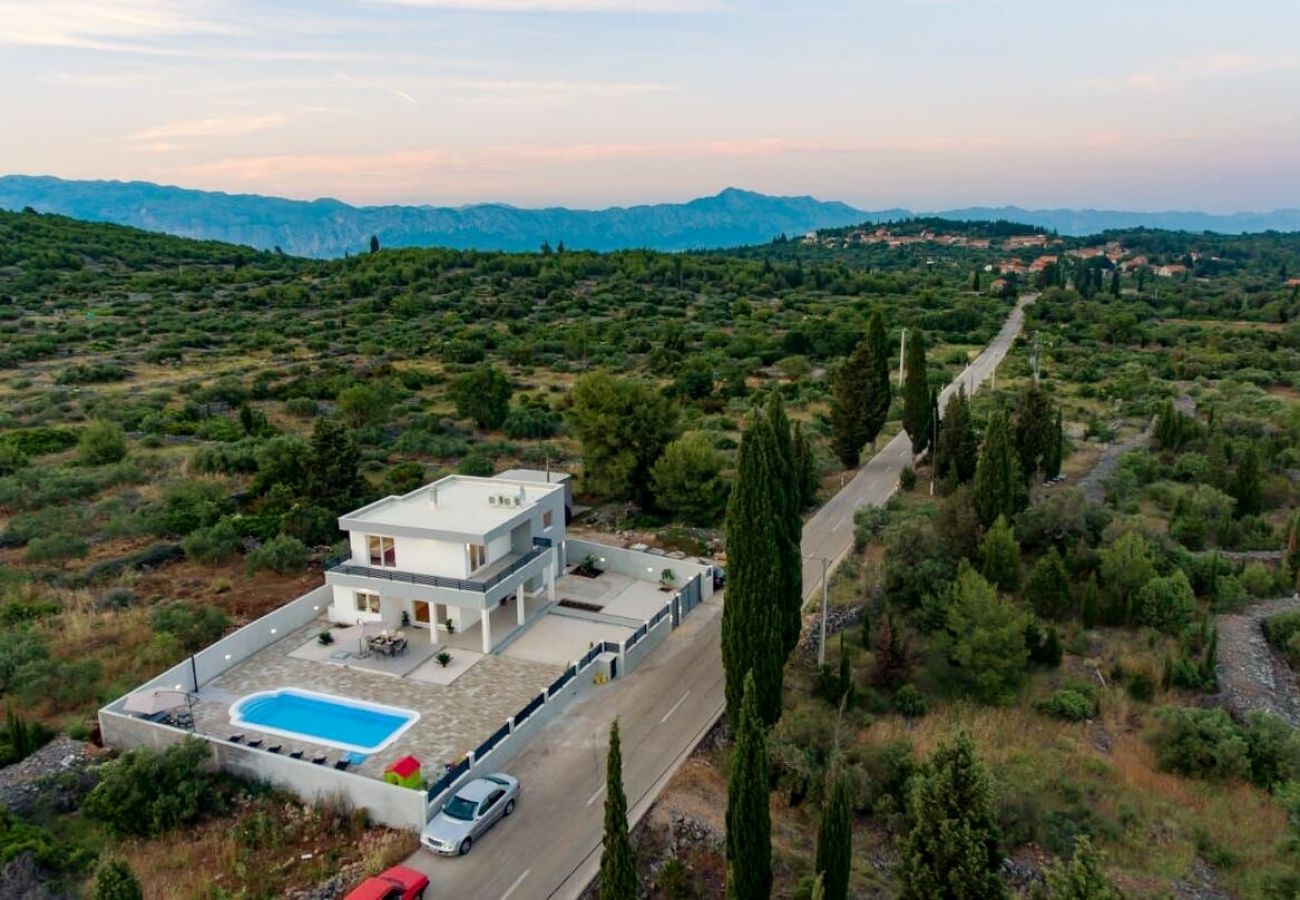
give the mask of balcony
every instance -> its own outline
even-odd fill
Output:
[[[327,576],[332,575],[354,576],[397,583],[487,595],[512,576],[538,559],[549,554],[552,541],[545,538],[533,538],[533,549],[523,554],[509,554],[491,565],[475,579],[464,579],[408,572],[400,570],[352,564],[346,561],[349,557],[335,557],[325,561],[324,568]]]

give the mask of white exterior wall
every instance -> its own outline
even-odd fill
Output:
[[[435,575],[452,578],[467,578],[467,554],[463,544],[427,539],[398,536],[394,540],[397,570],[421,574]],[[377,528],[369,532],[353,532],[348,535],[353,565],[371,566],[368,543],[368,536],[385,536]]]

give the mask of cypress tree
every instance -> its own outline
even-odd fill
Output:
[[[930,392],[926,362],[926,344],[923,332],[918,328],[911,328],[909,333],[906,355],[906,373],[903,390],[903,426],[911,441],[914,454],[922,453],[927,449],[930,426]]]
[[[838,760],[833,760],[828,777],[826,799],[822,806],[816,842],[815,870],[822,879],[826,900],[847,900],[852,852],[852,813],[847,783]]]
[[[973,500],[976,512],[983,524],[991,525],[999,515],[1011,517],[1023,508],[1027,498],[1018,460],[1012,448],[1007,419],[1002,410],[995,410],[990,417],[974,475]]]
[[[728,866],[727,900],[769,900],[772,884],[769,791],[769,766],[764,725],[757,704],[756,679],[748,672],[744,679],[738,718],[732,720],[735,724],[735,742],[728,781],[728,796],[726,812],[726,854]]]
[[[999,515],[985,535],[980,547],[981,559],[981,574],[990,582],[1005,592],[1013,592],[1018,589],[1020,582],[1020,548],[1009,523],[1004,515]]]
[[[637,900],[638,890],[635,857],[629,841],[627,803],[622,781],[621,744],[617,719],[611,726],[607,759],[607,771],[603,845],[600,865],[598,896],[599,900]]]
[[[1233,511],[1236,516],[1241,517],[1258,514],[1262,506],[1261,476],[1259,458],[1255,446],[1253,442],[1247,444],[1238,461],[1228,492],[1237,501]]]
[[[1051,479],[1059,476],[1064,457],[1064,443],[1065,439],[1063,426],[1062,413],[1059,406],[1056,410],[1054,423],[1049,444],[1042,461],[1043,479]]]
[[[312,501],[333,513],[349,509],[363,493],[364,486],[358,471],[360,456],[355,443],[342,422],[334,417],[324,417],[317,420],[313,430],[307,468],[307,491]]]
[[[1088,581],[1084,584],[1084,592],[1081,607],[1081,619],[1085,628],[1093,628],[1100,622],[1101,614],[1098,584],[1095,572],[1090,574]]]
[[[778,466],[776,488],[778,502],[778,527],[781,571],[783,590],[778,599],[781,611],[781,634],[785,660],[797,645],[802,625],[802,571],[801,540],[802,524],[800,498],[800,488],[790,424],[780,395],[774,391],[768,398],[766,412],[774,439],[775,459]]]
[[[970,900],[1006,897],[1006,889],[998,875],[1001,856],[997,849],[999,837],[992,782],[969,736],[963,731],[953,743],[940,744],[922,774],[913,780],[908,799],[911,828],[898,842],[901,860],[897,873],[901,900]]]
[[[1069,610],[1071,599],[1069,577],[1059,552],[1053,545],[1036,562],[1031,570],[1026,586],[1026,595],[1037,614],[1041,617],[1049,619],[1059,619]]]
[[[1050,451],[1052,440],[1052,430],[1055,424],[1055,418],[1050,399],[1039,386],[1032,384],[1023,391],[1018,399],[1015,420],[1015,438],[1021,473],[1026,481],[1031,481],[1042,467],[1044,458]]]
[[[815,504],[818,488],[818,476],[815,455],[809,438],[799,422],[793,424],[793,443],[795,455],[796,476],[799,492],[800,509],[805,509]]]
[[[938,439],[938,445],[935,462],[939,477],[952,484],[964,484],[974,477],[979,449],[971,414],[970,403],[963,383],[949,398],[946,404]]]
[[[836,370],[832,379],[832,394],[830,408],[833,450],[844,468],[854,468],[860,463],[862,447],[869,441],[866,429],[867,412],[868,376],[871,361],[868,343],[863,339]]]
[[[728,717],[734,724],[739,716],[745,675],[751,672],[756,685],[755,702],[763,722],[774,724],[780,718],[784,652],[783,633],[785,608],[781,603],[787,583],[781,560],[786,539],[783,533],[783,508],[777,497],[780,480],[770,418],[759,414],[752,416],[742,438],[737,459],[736,476],[728,504],[726,522],[726,545],[728,561],[728,591],[722,619],[722,649]]]
[[[874,452],[876,440],[887,419],[891,402],[890,359],[888,340],[882,314],[877,308],[869,318],[865,342],[868,348],[867,375],[865,381],[866,394],[864,404],[865,417],[863,427],[867,442],[871,444]]]

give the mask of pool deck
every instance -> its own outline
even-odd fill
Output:
[[[207,684],[201,689],[194,711],[196,731],[224,739],[237,732],[263,740],[263,747],[280,744],[283,755],[301,749],[307,759],[324,752],[331,764],[346,752],[335,747],[261,733],[247,726],[231,727],[229,705],[254,692],[294,688],[413,710],[420,714],[420,719],[388,747],[349,770],[380,779],[387,764],[409,753],[422,762],[426,779],[435,777],[442,763],[456,760],[471,750],[561,674],[565,665],[499,655],[476,656],[448,685],[417,676],[434,662],[421,663],[408,677],[336,664],[295,654],[328,624],[322,619],[289,634]]]

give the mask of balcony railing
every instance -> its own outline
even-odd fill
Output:
[[[477,593],[486,593],[517,572],[549,551],[551,540],[544,538],[534,538],[532,550],[513,561],[507,566],[482,580],[462,579],[408,572],[398,570],[351,564],[337,557],[326,560],[324,567],[326,571],[346,575],[360,576],[391,581]]]

